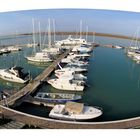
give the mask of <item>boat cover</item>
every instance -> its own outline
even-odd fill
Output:
[[[82,113],[84,106],[85,105],[81,103],[71,102],[67,102],[65,105],[65,111],[66,111],[73,114],[78,114]]]

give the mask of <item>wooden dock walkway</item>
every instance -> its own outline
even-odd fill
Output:
[[[40,74],[34,79],[19,91],[15,93],[6,99],[6,104],[4,100],[1,100],[0,103],[1,105],[5,105],[5,104],[9,105],[13,105],[15,102],[15,101],[24,96],[28,94],[32,93],[41,85],[43,81],[45,81],[48,76],[53,72],[57,65],[61,60],[62,59],[66,56],[67,56],[70,51],[71,50],[67,50],[67,51],[60,55],[60,57],[58,58],[48,67]]]
[[[20,129],[24,127],[26,125],[24,123],[13,121],[10,122],[1,126],[0,125],[0,129]]]

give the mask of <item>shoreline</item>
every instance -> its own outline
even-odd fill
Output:
[[[87,35],[85,34],[92,36],[94,35],[97,36],[111,37],[116,38],[127,39],[131,39],[135,40],[138,39],[136,40],[140,41],[140,38],[134,38],[136,37],[130,36],[129,36],[118,34],[105,33],[95,32],[91,32],[85,33],[87,32],[82,32],[81,35]],[[78,36],[81,34],[78,32],[68,32],[70,31],[63,32],[57,31],[59,32],[55,32],[55,34],[58,35],[71,35]],[[21,33],[23,34],[16,35],[14,34],[10,35],[4,35],[0,36],[1,37],[5,37],[5,38],[0,38],[2,41],[2,39],[6,39],[8,38],[11,37],[15,36],[13,37],[17,36],[15,37],[19,36],[32,35],[32,33]],[[51,32],[51,35],[55,35],[54,34],[54,32]],[[40,33],[42,34],[45,34],[45,32]],[[35,33],[38,34],[39,34],[39,33]],[[7,38],[6,38],[6,36],[7,36]]]

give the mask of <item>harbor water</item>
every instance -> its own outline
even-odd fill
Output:
[[[87,75],[88,79],[87,83],[88,85],[83,92],[79,92],[78,94],[82,94],[82,102],[94,106],[100,106],[103,110],[103,115],[100,117],[90,121],[106,121],[123,119],[140,116],[140,65],[136,63],[129,58],[128,58],[123,49],[118,49],[103,47],[103,44],[121,45],[126,47],[130,45],[130,40],[120,39],[116,38],[102,37],[96,37],[95,42],[101,44],[99,47],[95,48],[92,55],[91,54]],[[33,78],[43,71],[49,64],[45,65],[38,65],[29,63],[25,58],[25,56],[29,55],[33,52],[33,48],[28,48],[23,45],[23,49],[22,51],[0,56],[0,68],[6,68],[14,65],[15,64],[24,67],[25,71],[30,71]],[[39,116],[48,117],[48,113],[50,109],[46,107],[34,105],[27,103],[22,104],[15,109],[25,112]],[[0,90],[8,89],[9,90],[18,90],[25,85],[19,84],[15,84],[1,80],[0,81]],[[50,92],[63,92],[61,91],[55,89],[48,84],[44,84],[38,91]],[[23,36],[18,38],[18,41],[20,44],[29,43],[29,40],[31,40],[31,36]],[[11,39],[2,38],[1,41],[4,44],[9,43],[9,44],[14,42],[15,38]],[[87,41],[92,41],[93,37],[89,36]],[[68,91],[63,91],[64,93]]]

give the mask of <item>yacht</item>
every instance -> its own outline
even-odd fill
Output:
[[[88,57],[82,56],[84,57],[80,56],[76,56],[74,55],[72,56],[67,56],[67,58],[63,58],[61,61],[62,63],[66,63],[77,62],[85,64],[88,64],[88,61],[87,63],[89,55]]]
[[[87,80],[87,77],[82,74],[78,73],[80,74],[77,74],[73,71],[66,71],[63,73],[55,73],[55,76],[59,78],[64,77],[73,77],[73,79],[78,80]]]
[[[0,69],[0,78],[1,78],[8,81],[12,82],[21,83],[25,83],[29,81],[29,73],[24,73],[22,70],[24,69],[22,67],[18,67],[14,66],[15,67],[12,67],[8,69]]]
[[[123,49],[123,47],[121,46],[116,45],[115,47],[114,45],[114,48],[119,49]]]
[[[68,101],[78,101],[82,98],[81,95],[74,94],[70,93],[52,93],[38,92],[34,98],[39,99],[50,102],[55,103],[66,103]]]
[[[53,60],[53,59],[50,54],[49,54],[45,52],[38,52],[34,55],[26,57],[27,60],[34,62],[40,62],[38,63],[45,62],[52,62]]]
[[[88,62],[78,61],[73,61],[67,64],[67,66],[68,66],[72,67],[70,66],[83,67],[87,67],[88,66]]]
[[[66,78],[62,77],[64,78],[57,78],[59,79],[56,78],[48,80],[47,82],[53,86],[54,88],[62,90],[77,91],[83,91],[84,89],[84,83],[81,81],[77,81],[73,80],[73,77],[64,77]]]
[[[78,49],[77,47],[77,51],[81,53],[91,53],[93,51],[93,47],[86,45],[81,45]]]
[[[50,48],[46,48],[42,50],[42,52],[46,52],[52,55],[56,55],[61,53],[61,50],[59,48],[53,47],[48,47]]]
[[[21,47],[15,46],[10,46],[6,48],[8,49],[8,50],[12,52],[13,51],[20,51],[21,49]]]
[[[68,49],[71,48],[72,48],[79,45],[83,44],[87,44],[86,40],[81,38],[72,38],[70,35],[68,38],[60,41],[55,41],[55,46],[56,46]]]
[[[2,53],[10,53],[11,51],[6,48],[1,48],[0,51]]]
[[[56,75],[57,74],[62,74],[66,72],[64,71],[74,71],[76,73],[82,72],[86,72],[87,70],[87,68],[73,67],[66,67],[64,68],[55,70]]]
[[[70,102],[65,103],[67,104],[61,104],[55,105],[53,109],[50,111],[49,116],[49,117],[59,119],[68,120],[75,121],[79,121],[97,118],[98,117],[102,115],[103,114],[102,109],[98,107],[86,106],[82,103]]]

